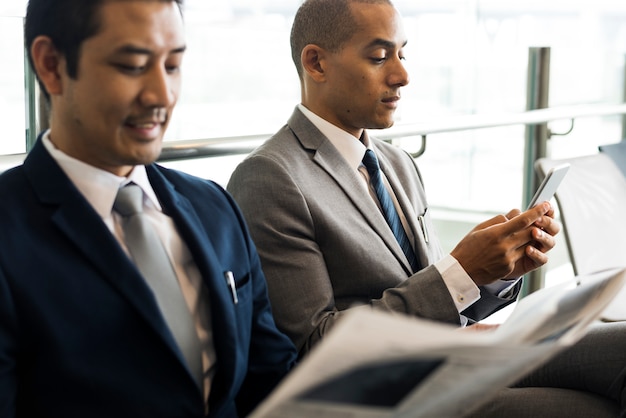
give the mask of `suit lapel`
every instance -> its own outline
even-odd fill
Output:
[[[32,185],[35,193],[42,203],[55,207],[51,216],[51,221],[58,229],[94,267],[95,271],[132,305],[172,350],[183,364],[184,360],[161,314],[152,292],[138,271],[97,213],[69,179],[45,149],[39,140],[24,163],[24,170]],[[85,280],[96,280],[95,275]]]
[[[297,108],[288,123],[302,146],[315,152],[313,160],[331,176],[342,189],[372,228],[381,238],[385,244],[408,273],[412,272],[411,268],[394,235],[376,204],[364,190],[359,178],[333,145]]]
[[[212,332],[216,336],[213,340],[219,365],[215,380],[212,384],[211,399],[221,400],[225,398],[225,394],[234,383],[234,374],[237,348],[237,335],[235,309],[231,295],[225,281],[225,271],[232,270],[232,266],[223,266],[220,259],[216,253],[215,248],[196,211],[186,197],[177,192],[174,186],[160,173],[155,165],[146,167],[149,180],[166,214],[172,218],[182,239],[187,246],[199,270],[210,297],[211,322]],[[210,211],[211,202],[207,202],[207,211]]]
[[[100,218],[86,201],[74,202],[66,199],[51,218],[61,232],[76,245],[85,257],[93,264],[95,268],[139,313],[167,342],[172,347],[176,346],[168,329],[162,318],[154,296],[142,277],[126,254]]]

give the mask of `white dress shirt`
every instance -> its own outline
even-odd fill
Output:
[[[112,209],[119,188],[131,182],[137,184],[144,193],[144,213],[148,216],[164,246],[177,276],[185,300],[191,312],[202,347],[202,361],[204,373],[204,398],[206,404],[215,370],[216,357],[211,326],[208,291],[202,283],[202,277],[186,245],[182,240],[172,219],[163,213],[158,199],[148,179],[145,167],[141,165],[135,166],[128,177],[120,177],[71,157],[55,147],[47,131],[43,137],[43,144],[53,158],[102,219],[127,254],[129,253],[125,245],[120,215]]]

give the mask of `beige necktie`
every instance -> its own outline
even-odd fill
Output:
[[[192,316],[181,291],[178,280],[169,258],[156,232],[143,212],[143,192],[139,186],[132,183],[119,189],[113,208],[123,217],[122,226],[124,233],[126,245],[137,267],[153,292],[164,319],[167,324],[187,363],[189,369],[199,387],[202,387],[202,370],[201,347]]]

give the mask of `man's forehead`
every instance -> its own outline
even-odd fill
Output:
[[[385,39],[395,42],[405,43],[404,29],[402,19],[396,9],[391,4],[381,3],[371,4],[355,3],[359,6],[353,6],[352,11],[356,25],[354,30],[353,37],[369,38],[374,39]],[[393,35],[394,39],[389,39]],[[400,40],[396,38],[404,38]]]
[[[104,0],[98,16],[98,29],[92,38],[105,38],[110,47],[120,48],[127,44],[137,49],[159,47],[166,47],[172,49],[184,49],[185,43],[184,29],[179,7],[175,1],[161,0]],[[157,7],[156,4],[160,4],[164,7]]]

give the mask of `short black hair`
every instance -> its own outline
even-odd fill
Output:
[[[347,41],[351,39],[358,28],[358,24],[350,8],[350,3],[377,4],[386,4],[393,5],[390,0],[305,0],[296,13],[292,27],[290,41],[292,58],[301,80],[303,75],[303,70],[301,62],[301,53],[306,45],[313,44],[332,52],[338,52]]]
[[[68,76],[75,79],[77,75],[80,47],[85,40],[97,34],[100,28],[100,22],[98,12],[100,7],[106,2],[111,0],[29,0],[26,15],[24,29],[24,39],[30,66],[34,70],[31,54],[31,47],[34,40],[39,36],[48,36],[52,41],[55,47],[66,59]],[[45,94],[47,100],[49,100],[49,94],[39,80],[41,89]],[[182,8],[183,0],[158,0],[175,2]]]

